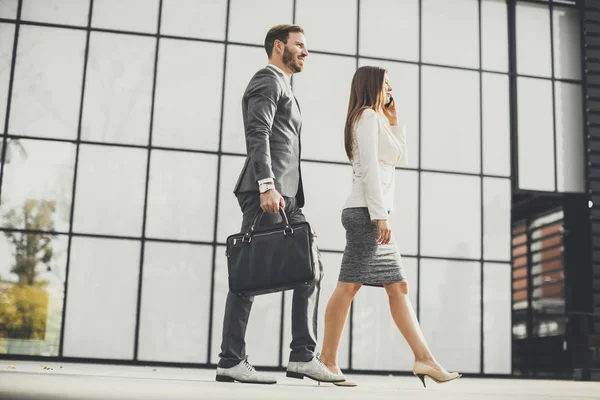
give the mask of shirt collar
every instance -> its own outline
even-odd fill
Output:
[[[290,87],[291,85],[290,78],[285,72],[275,65],[271,64],[267,64],[267,67],[269,67],[282,74],[286,82]]]

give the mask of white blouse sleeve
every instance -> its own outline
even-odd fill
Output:
[[[404,167],[408,165],[408,157],[406,135],[406,125],[399,126],[401,125],[395,125],[391,126],[391,130],[397,140],[400,144],[401,148],[401,154],[396,166]]]
[[[367,109],[362,114],[357,123],[355,132],[360,166],[362,170],[362,181],[367,205],[371,220],[388,220],[388,213],[385,204],[379,170],[378,149],[378,118],[376,114],[373,110]]]

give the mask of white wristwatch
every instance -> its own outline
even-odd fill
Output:
[[[267,191],[275,189],[275,187],[274,183],[268,182],[269,183],[265,183],[259,184],[259,191],[261,194],[267,192]]]

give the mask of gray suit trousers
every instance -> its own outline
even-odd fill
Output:
[[[292,312],[292,335],[291,350],[289,361],[309,361],[314,357],[317,341],[317,323],[320,282],[314,285],[295,289],[293,293]],[[227,297],[224,318],[220,359],[218,366],[222,368],[231,368],[246,358],[245,343],[245,333],[254,297],[242,297],[229,292]],[[260,198],[258,192],[243,192],[236,195],[243,213],[242,227],[240,231],[245,232],[249,229],[253,219],[260,207]],[[297,207],[296,198],[284,197],[286,205],[285,209],[289,222],[293,224],[306,221],[301,209]],[[281,216],[265,213],[261,221],[261,226],[281,222]],[[323,277],[323,267],[319,253],[319,266]]]

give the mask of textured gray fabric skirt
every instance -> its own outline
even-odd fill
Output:
[[[359,283],[371,286],[380,286],[384,283],[399,282],[405,280],[405,274],[400,254],[393,237],[387,245],[379,245],[376,240],[378,231],[377,224],[371,220],[367,207],[358,208],[347,208],[343,210],[341,216],[342,224],[346,231],[346,244],[343,256],[340,273],[338,280],[342,282]]]

